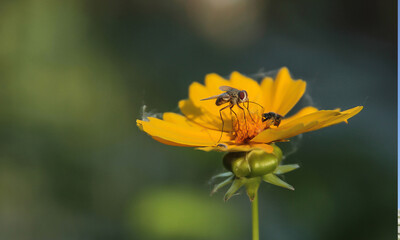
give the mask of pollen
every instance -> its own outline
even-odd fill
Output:
[[[252,113],[249,111],[236,115],[239,117],[233,119],[233,128],[234,132],[233,133],[234,139],[236,144],[243,144],[247,143],[261,132],[271,126],[271,122],[267,121],[263,122],[261,113],[258,112]]]

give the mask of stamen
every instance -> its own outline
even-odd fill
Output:
[[[235,143],[238,144],[246,143],[256,136],[265,129],[269,127],[271,125],[268,121],[263,123],[262,118],[262,114],[257,111],[255,112],[247,112],[246,110],[246,114],[244,114],[240,112],[238,114],[238,118],[234,119],[233,124]]]

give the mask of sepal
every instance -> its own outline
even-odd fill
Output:
[[[245,183],[246,178],[236,178],[233,182],[231,186],[226,193],[224,197],[225,202],[226,201],[230,199]]]
[[[277,186],[289,189],[290,190],[294,190],[294,187],[289,184],[285,182],[281,179],[275,175],[273,174],[266,174],[268,175],[264,175],[262,178],[264,181]]]
[[[253,201],[256,196],[259,187],[261,182],[261,178],[259,177],[255,177],[257,178],[251,178],[247,179],[247,181],[245,185],[247,194],[249,197],[251,202],[252,201]]]
[[[233,174],[230,174],[232,175],[220,183],[219,184],[215,184],[210,194],[211,195],[212,195],[218,191],[218,190],[232,182],[233,182],[234,178]]]
[[[296,164],[280,165],[283,157],[282,150],[273,144],[274,150],[272,153],[267,153],[263,150],[257,149],[247,152],[228,152],[223,159],[223,165],[230,172],[225,172],[217,175],[212,178],[213,181],[217,178],[227,178],[214,186],[211,192],[211,195],[230,183],[231,185],[224,197],[225,201],[229,200],[243,186],[246,188],[246,192],[252,202],[256,196],[260,183],[264,181],[277,186],[285,188],[290,190],[294,190],[293,186],[292,186],[281,179],[277,176],[294,170],[300,167]]]
[[[281,165],[276,168],[274,172],[274,174],[279,174],[277,175],[287,173],[292,171],[295,170],[300,167],[298,164],[290,164],[288,165]]]

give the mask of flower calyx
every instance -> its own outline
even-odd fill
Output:
[[[256,149],[248,152],[229,152],[224,156],[223,161],[224,166],[229,172],[222,173],[213,177],[213,179],[220,178],[226,178],[225,180],[215,185],[211,193],[212,194],[216,192],[223,187],[231,183],[231,185],[224,197],[225,201],[229,200],[242,186],[244,186],[251,202],[253,200],[257,193],[260,183],[264,181],[274,185],[292,190],[295,190],[292,186],[281,179],[277,176],[294,170],[300,167],[298,164],[281,165],[282,157],[282,150],[275,145],[273,145],[274,149],[273,153],[266,153],[265,151]]]

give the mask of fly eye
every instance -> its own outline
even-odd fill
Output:
[[[245,91],[241,91],[240,90],[239,95],[240,100],[245,100],[247,96],[247,92]]]

